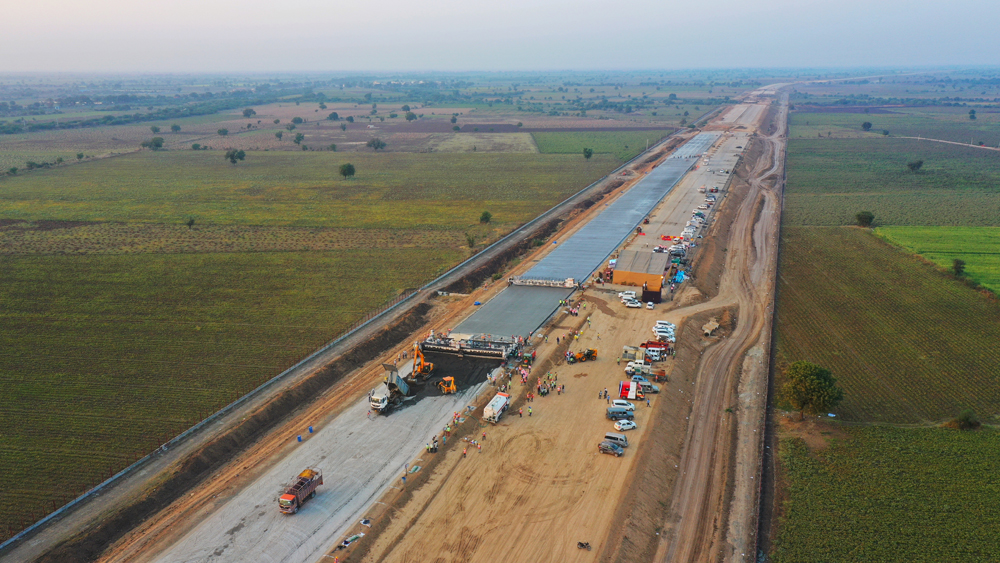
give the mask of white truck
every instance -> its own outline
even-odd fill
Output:
[[[483,416],[483,420],[493,423],[497,423],[510,404],[510,398],[509,394],[503,393],[497,393],[495,397],[484,407]]]
[[[405,381],[394,371],[387,376],[382,384],[373,390],[370,399],[370,403],[371,409],[378,413],[386,414],[395,407],[402,403],[403,399],[409,394],[409,388]]]

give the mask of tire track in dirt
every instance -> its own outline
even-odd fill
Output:
[[[691,417],[683,445],[678,481],[675,487],[663,541],[655,560],[673,562],[716,561],[726,558],[743,560],[745,554],[726,544],[726,534],[730,527],[730,509],[741,519],[747,519],[747,506],[755,507],[755,500],[734,494],[731,479],[745,489],[753,464],[734,465],[737,458],[747,457],[746,450],[759,448],[756,443],[736,441],[740,426],[724,422],[724,410],[734,403],[747,352],[769,337],[767,312],[773,296],[774,268],[777,254],[776,239],[780,207],[778,174],[784,163],[784,127],[788,103],[783,99],[775,117],[779,124],[775,134],[758,138],[765,143],[764,152],[750,173],[750,189],[733,222],[725,267],[717,296],[709,302],[677,311],[682,315],[736,305],[740,321],[730,337],[705,351],[700,362]],[[766,379],[766,370],[754,370],[743,375]],[[753,525],[740,525],[740,529],[752,531]],[[730,543],[739,543],[730,533]],[[741,411],[740,423],[746,422]]]

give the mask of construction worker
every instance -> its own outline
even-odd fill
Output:
[[[529,405],[528,410],[529,418],[532,414],[532,407],[530,406]]]
[[[482,439],[485,440],[486,436],[486,431],[483,431],[482,434]]]
[[[523,418],[523,408],[519,408],[519,417],[522,418]]]
[[[466,458],[467,456],[467,447],[463,449],[463,458]]]

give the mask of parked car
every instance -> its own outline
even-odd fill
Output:
[[[631,376],[631,381],[639,383],[649,383],[649,380],[645,377],[641,375],[636,374]]]
[[[646,305],[646,309],[651,310],[655,309],[654,308],[654,303],[652,302],[647,302]]]
[[[629,411],[635,411],[635,405],[627,400],[621,399],[616,399],[612,401],[612,407],[618,407],[623,408]]]
[[[598,444],[598,449],[600,453],[610,454],[619,457],[625,453],[622,447],[607,441],[603,441]]]
[[[635,429],[637,426],[635,422],[630,420],[620,420],[614,423],[614,428],[619,431],[625,431]]]
[[[642,307],[642,303],[636,300],[626,301],[626,307],[631,308],[640,308]]]
[[[618,297],[623,301],[627,299],[627,298],[634,299],[637,295],[635,291],[623,291],[618,294]]]

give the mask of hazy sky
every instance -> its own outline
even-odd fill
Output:
[[[20,0],[6,3],[2,12],[6,24],[0,36],[0,71],[223,71],[659,69],[706,67],[983,65],[1000,64],[1000,47],[996,42],[1000,0],[632,0],[427,0],[420,2],[393,0],[169,0],[160,3],[143,0]]]

